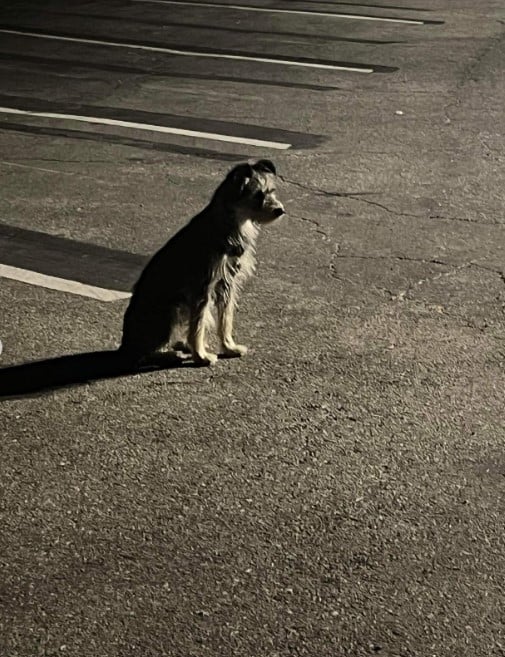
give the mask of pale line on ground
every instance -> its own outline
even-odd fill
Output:
[[[29,270],[19,268],[8,265],[0,264],[0,277],[18,281],[24,283],[59,291],[73,294],[95,299],[100,301],[107,302],[116,301],[130,297],[131,293],[92,286],[75,281],[52,276]]]
[[[424,25],[424,21],[412,19],[405,19],[390,17],[384,17],[356,14],[329,12],[310,11],[275,8],[260,7],[219,3],[195,2],[186,2],[183,0],[132,0],[130,1],[157,4],[171,4],[211,8],[222,8],[246,11],[264,12],[273,13],[283,13],[308,16],[331,17],[341,19],[364,20],[382,22],[388,22],[415,25]]]
[[[254,56],[255,55],[239,55],[222,53],[204,52],[177,49],[158,46],[153,46],[131,43],[113,42],[102,40],[78,37],[69,37],[51,34],[43,34],[41,33],[1,28],[0,33],[4,33],[39,38],[106,46],[119,47],[165,53],[181,56],[190,56],[194,57],[237,60],[309,68],[317,69],[347,71],[362,73],[373,73],[373,68],[360,68],[356,67],[332,64],[325,64],[314,62],[303,62]]]
[[[287,143],[270,141],[205,132],[177,128],[173,127],[98,117],[51,112],[41,112],[0,106],[0,113],[39,117],[43,118],[78,121],[95,124],[116,126],[149,131],[154,131],[158,132],[211,140],[280,150],[285,150],[290,148],[291,144]]]
[[[0,161],[0,165],[5,165],[13,167],[17,167],[46,172],[58,174],[69,175],[74,175],[73,173],[61,171],[62,170],[55,170],[46,168],[27,165],[20,164],[7,161]]]

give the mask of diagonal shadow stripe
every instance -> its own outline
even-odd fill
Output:
[[[120,16],[107,14],[94,14],[88,13],[45,10],[44,15],[48,14],[60,16],[71,16],[107,20],[112,20],[116,23],[118,22],[139,24],[157,27],[178,27],[190,29],[242,34],[261,35],[277,37],[281,37],[285,36],[301,38],[305,40],[330,41],[358,43],[372,45],[388,45],[401,43],[401,41],[365,39],[338,36],[334,35],[316,34],[278,30],[266,30],[246,28],[237,26],[227,27],[220,25],[159,20],[137,17]],[[17,18],[24,12],[17,12]]]
[[[103,288],[130,292],[133,286],[149,257],[57,236],[0,223],[0,263]]]
[[[344,6],[349,6],[358,9],[362,7],[366,8],[381,9],[389,9],[403,11],[432,12],[433,9],[424,8],[409,6],[402,6],[382,4],[376,4],[357,2],[353,2],[334,0],[336,1],[320,0],[303,0],[304,3],[311,3],[323,5],[329,5],[333,7]],[[293,0],[277,0],[280,2],[285,2],[289,3]]]
[[[241,123],[164,113],[160,113],[127,108],[87,105],[72,103],[55,103],[42,99],[0,94],[0,105],[25,111],[63,113],[148,124],[198,132],[218,133],[222,135],[239,138],[266,140],[274,142],[287,142],[295,148],[313,147],[320,144],[325,139],[321,136],[281,129],[264,127],[259,125]]]
[[[0,120],[0,130],[40,135],[109,143],[132,147],[147,150],[162,152],[175,153],[183,155],[189,155],[206,159],[230,162],[235,162],[249,158],[250,154],[242,154],[238,153],[232,154],[219,152],[201,148],[196,148],[149,140],[124,137],[105,133],[80,130],[52,128],[45,126],[33,126],[20,123],[6,122]]]
[[[444,21],[425,19],[410,18],[388,15],[353,13],[338,11],[338,7],[336,7],[337,11],[324,11],[320,9],[289,8],[272,5],[266,6],[262,6],[254,4],[244,4],[240,2],[227,3],[217,2],[210,2],[207,0],[128,0],[133,3],[168,5],[191,6],[200,7],[208,9],[220,9],[257,12],[290,14],[329,18],[361,20],[381,22],[387,22],[410,25],[434,25],[443,24]],[[355,7],[360,5],[351,4]]]
[[[97,46],[129,48],[150,51],[162,52],[172,56],[182,56],[210,58],[220,58],[244,61],[248,63],[255,63],[282,66],[291,66],[329,70],[337,72],[343,70],[364,73],[389,73],[397,71],[397,67],[306,57],[296,57],[276,55],[246,51],[203,47],[180,44],[170,44],[143,40],[115,38],[112,42],[108,36],[76,34],[58,30],[49,32],[36,28],[21,27],[1,23],[0,32],[50,40],[59,40],[87,44]]]
[[[341,87],[326,85],[270,79],[232,76],[216,74],[201,74],[189,72],[180,73],[169,70],[162,70],[151,67],[129,66],[104,62],[96,62],[67,58],[63,61],[43,56],[1,52],[0,61],[14,63],[18,61],[32,63],[38,65],[42,64],[46,70],[65,71],[72,69],[95,70],[116,72],[124,74],[141,75],[188,80],[188,79],[231,82],[235,83],[310,90],[315,91],[338,91]]]

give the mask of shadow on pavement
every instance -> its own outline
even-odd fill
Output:
[[[161,356],[151,363],[140,369],[125,365],[119,358],[117,350],[81,353],[43,360],[0,369],[0,400],[42,394],[54,389],[85,384],[95,380],[108,379],[154,371],[184,367],[195,367],[194,363],[171,356]]]

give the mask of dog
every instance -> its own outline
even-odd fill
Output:
[[[218,356],[207,349],[206,334],[216,316],[218,337],[225,357],[243,356],[248,348],[235,343],[233,336],[233,323],[238,294],[245,280],[253,274],[255,269],[255,246],[260,227],[273,221],[285,214],[285,209],[276,196],[276,168],[270,160],[260,159],[253,164],[245,163],[235,166],[216,190],[207,206],[172,237],[149,261],[134,287],[130,302],[124,316],[122,340],[119,350],[122,358],[134,367],[147,362],[164,347],[175,354],[177,350],[190,353],[194,362],[203,366],[215,364]]]

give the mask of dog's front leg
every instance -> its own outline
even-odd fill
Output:
[[[212,365],[217,361],[218,355],[208,352],[205,340],[205,334],[209,323],[210,315],[209,299],[206,298],[200,301],[192,308],[189,325],[189,345],[192,353],[192,357],[195,362],[201,365]]]
[[[221,280],[216,287],[216,303],[218,318],[218,336],[221,342],[223,350],[223,355],[230,357],[244,356],[247,352],[247,346],[236,344],[233,338],[233,325],[236,302],[236,292],[233,282]]]

